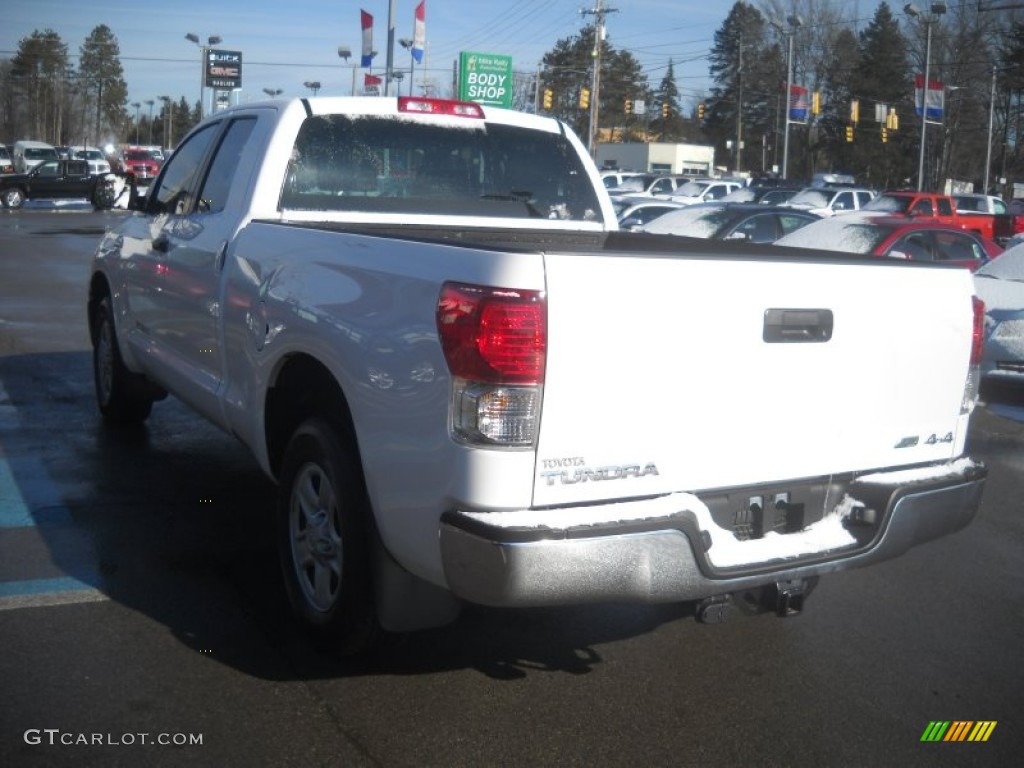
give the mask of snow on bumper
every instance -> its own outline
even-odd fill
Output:
[[[922,468],[861,476],[850,484],[850,492],[820,520],[795,533],[741,541],[713,521],[707,506],[694,494],[678,493],[650,499],[569,509],[496,512],[451,511],[442,516],[441,545],[446,581],[456,595],[471,602],[497,606],[532,606],[615,600],[661,602],[699,599],[876,563],[899,555],[914,546],[957,531],[971,522],[980,504],[986,469],[968,458],[954,462]],[[874,509],[870,525],[864,526],[863,510]]]

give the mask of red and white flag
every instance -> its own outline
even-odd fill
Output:
[[[926,99],[927,119],[941,121],[943,117],[944,105],[944,84],[939,81],[929,79]],[[919,117],[922,113],[922,94],[924,77],[920,75],[915,75],[915,112]]]
[[[366,68],[372,66],[373,51],[372,48],[372,36],[373,16],[364,10],[361,10],[362,40],[362,44],[361,67]]]
[[[413,45],[411,51],[413,59],[418,63],[421,63],[423,59],[425,46],[425,4],[426,0],[423,0],[416,6],[414,18],[414,30]]]

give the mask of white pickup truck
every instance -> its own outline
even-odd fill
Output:
[[[187,135],[123,225],[105,235],[94,258],[88,301],[99,409],[110,422],[140,422],[168,391],[245,444],[280,488],[278,527],[284,579],[294,610],[310,627],[348,651],[365,646],[378,628],[400,632],[454,620],[463,601],[494,606],[530,606],[602,601],[698,601],[698,618],[717,620],[734,600],[795,614],[820,574],[884,560],[969,524],[979,506],[986,469],[964,454],[969,418],[975,404],[983,313],[966,269],[618,232],[610,200],[584,147],[561,121],[458,102],[409,98],[321,98],[245,105],[215,113]]]

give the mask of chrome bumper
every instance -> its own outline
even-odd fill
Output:
[[[886,499],[883,513],[868,540],[846,548],[727,568],[715,568],[707,553],[708,534],[703,531],[693,510],[681,507],[665,514],[671,496],[651,500],[652,516],[629,521],[562,527],[515,526],[506,517],[500,526],[487,523],[487,515],[453,511],[443,514],[440,535],[442,559],[448,587],[454,594],[470,602],[494,606],[534,606],[606,601],[666,602],[695,600],[877,563],[898,556],[914,546],[960,530],[972,521],[980,505],[986,470],[977,464],[966,477],[907,486],[883,488],[878,497]]]

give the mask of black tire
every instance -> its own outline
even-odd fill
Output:
[[[370,575],[369,507],[361,480],[361,471],[349,444],[341,439],[337,430],[324,420],[313,417],[297,428],[286,449],[281,473],[278,507],[278,543],[284,583],[293,612],[306,626],[318,643],[326,645],[333,652],[347,655],[364,651],[378,634]]]
[[[116,199],[112,184],[102,178],[94,185],[92,203],[94,207],[99,210],[107,210],[113,207]]]
[[[93,363],[95,392],[100,412],[107,421],[118,424],[137,424],[143,422],[150,414],[154,400],[143,377],[132,373],[125,367],[120,354],[109,296],[104,296],[97,304],[94,311]]]
[[[25,193],[19,188],[13,187],[4,190],[0,195],[4,207],[11,209],[16,209],[21,207],[25,201]]]

